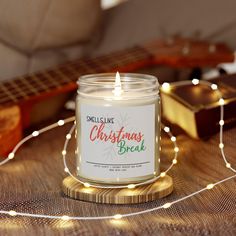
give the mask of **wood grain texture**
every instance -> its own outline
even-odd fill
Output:
[[[10,106],[12,107],[7,107],[0,109],[0,155],[5,156],[18,142],[21,139],[22,135],[22,130],[21,113],[20,108],[17,106]]]
[[[110,204],[99,204],[75,200],[62,194],[61,183],[66,176],[61,155],[61,151],[65,140],[65,136],[72,125],[68,124],[41,135],[27,142],[16,154],[16,158],[0,168],[0,206],[1,210],[13,210],[20,212],[55,215],[60,216],[66,215],[71,216],[103,216],[119,214],[128,214],[132,212],[137,212],[164,205],[166,203],[174,201],[205,187],[208,183],[214,183],[233,174],[231,170],[225,167],[218,148],[219,140],[218,134],[207,140],[194,140],[182,133],[177,134],[173,129],[173,134],[177,135],[179,150],[178,164],[174,166],[168,174],[172,177],[174,184],[174,191],[167,197],[146,203],[118,205]],[[235,217],[236,213],[236,179],[232,179],[198,195],[173,205],[169,208],[157,210],[150,213],[139,215],[118,220],[94,220],[90,221],[74,220],[65,221],[24,217],[19,216],[13,217],[0,214],[0,236],[6,236],[77,236],[141,236],[151,236],[155,235],[162,236],[185,235],[198,236],[207,235],[211,236],[220,235],[236,235]],[[226,155],[233,168],[236,166],[236,154],[235,150],[236,128],[224,131],[224,139]],[[165,171],[169,166],[173,157],[173,144],[164,132],[161,141],[162,148],[160,170]],[[75,158],[74,151],[77,143],[72,138],[67,154],[68,167],[72,172],[75,168]]]
[[[164,197],[170,194],[173,190],[173,182],[171,177],[167,175],[165,177],[161,178],[155,182],[151,184],[137,187],[133,189],[116,189],[112,188],[106,189],[89,187],[84,187],[84,185],[78,182],[71,177],[67,177],[63,180],[62,187],[64,193],[68,196],[75,199],[86,201],[99,203],[116,204],[131,204],[142,203],[156,200]]]

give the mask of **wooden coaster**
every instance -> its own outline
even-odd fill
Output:
[[[98,203],[119,204],[129,204],[142,203],[159,199],[164,197],[170,194],[173,190],[173,182],[170,176],[166,175],[165,177],[161,178],[155,182],[151,184],[146,185],[137,187],[133,189],[111,189],[113,188],[106,189],[89,187],[84,187],[84,185],[78,182],[71,177],[67,177],[63,180],[62,187],[64,193],[68,196],[75,199],[92,202]]]

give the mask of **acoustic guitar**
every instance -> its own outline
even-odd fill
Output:
[[[64,94],[77,89],[76,82],[79,76],[86,74],[121,71],[119,72],[130,72],[145,66],[154,65],[164,65],[174,67],[213,67],[222,62],[230,62],[234,60],[234,55],[225,44],[212,44],[202,41],[198,41],[178,38],[169,40],[160,40],[146,45],[138,46],[125,50],[94,58],[86,58],[72,61],[48,70],[42,72],[38,72],[6,81],[0,82],[0,156],[6,155],[22,137],[23,129],[28,127],[31,123],[31,118],[32,110],[36,111],[35,106],[40,102],[51,98],[57,95]]]

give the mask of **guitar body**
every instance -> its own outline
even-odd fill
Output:
[[[212,67],[224,62],[232,62],[234,59],[234,54],[228,47],[223,44],[215,44],[212,51],[210,43],[203,41],[194,41],[177,38],[170,43],[165,40],[160,40],[153,43],[135,47],[96,58],[86,59],[81,59],[66,63],[55,68],[29,75],[19,77],[9,81],[0,82],[0,156],[6,156],[22,138],[23,129],[29,127],[29,125],[38,123],[42,120],[53,116],[65,102],[68,92],[75,91],[77,87],[76,82],[80,76],[85,74],[114,72],[118,71],[123,72],[130,72],[151,65],[162,65],[180,68],[186,67],[190,68],[201,67]]]
[[[22,128],[21,111],[19,106],[16,105],[4,108],[0,108],[0,156],[6,156],[19,141],[22,137]]]
[[[31,125],[35,125],[57,114],[58,112],[63,106],[68,99],[68,95],[65,90],[65,93],[50,97],[50,96],[44,98],[44,99],[37,102],[31,101],[18,105],[8,106],[10,107],[4,107],[0,108],[0,159],[7,156],[7,155],[23,137],[23,130]]]

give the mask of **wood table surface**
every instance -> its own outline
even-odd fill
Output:
[[[218,134],[206,141],[193,140],[184,134],[178,134],[177,139],[180,149],[178,163],[169,173],[174,182],[174,193],[165,198],[148,203],[129,205],[106,205],[74,200],[67,197],[61,192],[61,183],[66,174],[63,170],[61,152],[65,136],[71,125],[69,124],[41,135],[26,143],[16,155],[16,158],[0,168],[0,209],[32,213],[77,216],[94,216],[111,215],[134,212],[158,206],[191,193],[226,177],[233,175],[233,172],[226,168],[220,154],[218,146],[219,139]],[[212,189],[165,209],[118,220],[72,221],[68,221],[21,217],[12,217],[0,214],[0,235],[35,235],[157,235],[236,235],[236,181],[233,179]],[[236,127],[226,131],[224,136],[226,153],[232,166],[236,168]],[[162,158],[161,169],[164,170],[170,163],[173,154],[171,141],[163,133],[162,144]],[[69,146],[68,160],[73,170],[75,162],[74,151],[75,144],[73,140]]]

